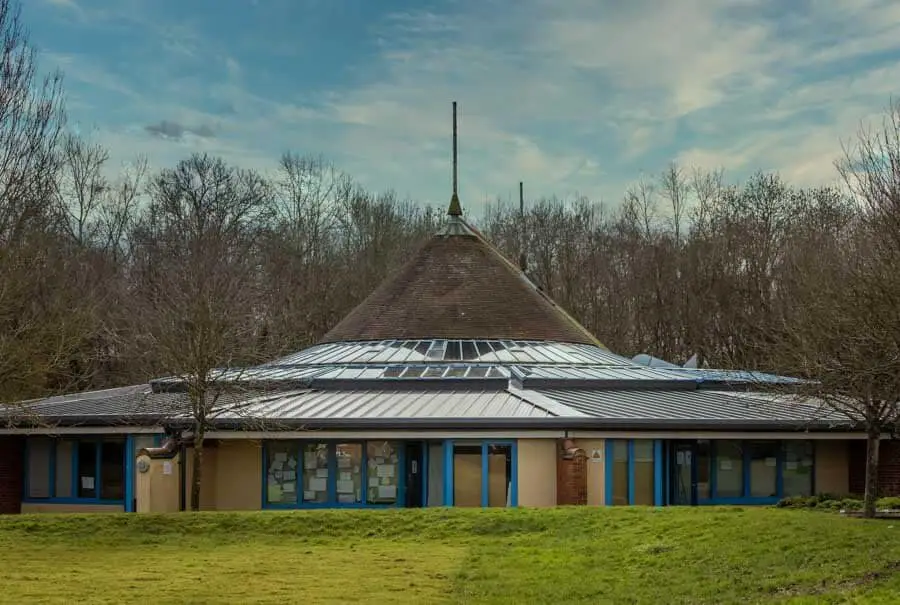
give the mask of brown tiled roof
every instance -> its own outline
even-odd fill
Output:
[[[322,342],[436,338],[545,340],[600,345],[593,336],[534,286],[521,271],[460,219],[452,219],[443,232],[426,241],[413,257],[392,276],[388,277],[374,292],[325,335]]]

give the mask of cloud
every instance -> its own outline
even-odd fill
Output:
[[[56,7],[79,11],[82,9],[75,0],[41,0],[46,4]]]
[[[216,131],[211,126],[204,124],[196,126],[187,126],[174,121],[164,120],[163,121],[145,126],[145,130],[153,135],[169,139],[181,140],[185,134],[192,134],[204,138],[212,138],[216,136]]]
[[[392,188],[419,201],[445,205],[450,185],[450,101],[460,102],[460,184],[464,205],[475,213],[485,200],[514,193],[520,179],[531,197],[580,193],[616,202],[633,179],[662,170],[672,159],[705,167],[725,167],[734,179],[760,169],[777,171],[800,184],[822,184],[836,178],[832,162],[841,154],[841,141],[853,136],[859,123],[883,110],[900,79],[900,6],[891,0],[798,0],[792,4],[763,0],[684,0],[674,3],[579,0],[519,0],[514,11],[498,0],[457,0],[403,12],[348,15],[324,3],[270,2],[210,21],[200,10],[165,13],[167,4],[128,4],[131,14],[106,9],[103,34],[111,23],[137,41],[115,54],[56,48],[54,58],[64,66],[78,120],[90,115],[116,146],[146,150],[168,161],[187,150],[216,150],[235,162],[275,163],[280,152],[323,153],[374,189]],[[283,24],[302,21],[308,29],[301,36]]]

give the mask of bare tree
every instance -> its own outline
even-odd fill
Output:
[[[52,195],[58,164],[57,145],[64,118],[61,90],[61,76],[57,73],[41,80],[36,75],[36,57],[20,19],[20,5],[12,0],[0,0],[0,199],[0,402],[9,402],[22,397],[40,394],[65,380],[71,353],[80,345],[82,335],[79,313],[77,259],[73,259],[57,237]]]
[[[55,181],[55,197],[64,230],[79,247],[86,247],[94,243],[100,232],[99,210],[110,185],[102,173],[109,156],[107,150],[98,144],[88,142],[72,133],[63,138],[61,148],[61,169]]]
[[[35,51],[30,45],[20,17],[21,9],[16,0],[0,0],[0,65],[2,69],[0,80],[0,243],[13,242],[31,227],[44,226],[50,214],[51,195],[58,164],[57,143],[65,117],[62,102],[62,76],[57,72],[42,80],[37,79]]]
[[[149,370],[177,376],[186,388],[193,425],[191,510],[199,509],[203,469],[204,438],[216,414],[230,401],[228,395],[235,382],[218,380],[218,369],[240,367],[259,360],[258,339],[261,276],[259,260],[260,237],[270,225],[272,207],[269,184],[256,173],[227,166],[222,160],[204,155],[195,155],[153,178],[150,190],[150,203],[138,225],[132,241],[137,285],[136,331],[141,335],[134,343],[139,349],[152,352]]]

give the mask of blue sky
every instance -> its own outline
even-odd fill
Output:
[[[834,161],[862,122],[878,117],[900,86],[900,3],[888,0],[434,0],[25,0],[23,12],[44,69],[61,68],[65,74],[71,125],[107,146],[116,166],[141,154],[155,167],[170,165],[193,151],[207,151],[244,166],[269,170],[285,150],[325,156],[373,190],[393,189],[420,202],[445,204],[450,194],[450,102],[460,103],[460,195],[468,210],[477,210],[487,199],[516,196],[518,180],[525,180],[527,196],[584,194],[617,204],[625,188],[643,175],[657,173],[674,159],[686,166],[723,169],[734,180],[759,169],[777,170],[794,183],[813,185],[835,182]]]

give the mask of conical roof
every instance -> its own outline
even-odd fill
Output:
[[[505,258],[457,214],[449,212],[448,223],[443,230],[425,242],[411,258],[340,322],[323,338],[322,342],[383,340],[393,339],[501,339],[551,341],[602,345],[582,326],[568,315],[532,283],[519,268]]]

